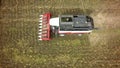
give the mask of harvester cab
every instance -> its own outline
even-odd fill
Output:
[[[59,15],[58,17],[52,18],[51,19],[51,14],[49,13],[45,13],[47,14],[40,15],[39,28],[39,40],[50,40],[50,39],[52,35],[52,34],[57,35],[64,36],[66,34],[87,34],[91,33],[94,28],[94,25],[93,20],[90,16],[82,15]]]

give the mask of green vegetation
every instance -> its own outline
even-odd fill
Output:
[[[119,68],[120,66],[120,61],[119,56],[120,58],[120,51],[119,53],[120,48],[119,43],[120,45],[120,29],[119,31],[120,25],[120,19],[119,18],[120,14],[119,12],[120,10],[118,6],[119,4],[119,0],[110,1],[108,0],[104,1],[98,0],[50,0],[13,0],[15,1],[7,0],[0,0],[0,52],[0,68]],[[79,37],[75,35],[68,35],[64,37],[56,37],[49,41],[38,41],[38,27],[39,15],[48,12],[52,13],[52,17],[54,17],[60,14],[83,14],[92,16],[94,20],[95,24],[95,26],[99,28],[98,30],[94,30],[90,35],[83,35]],[[119,9],[112,9],[116,7]]]

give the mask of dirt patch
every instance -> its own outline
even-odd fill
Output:
[[[105,46],[109,41],[112,33],[114,36],[119,33],[120,24],[119,26],[120,22],[120,18],[119,20],[120,16],[120,12],[119,14],[120,10],[118,9],[105,9],[101,11],[99,10],[98,10],[90,15],[93,17],[94,21],[95,27],[99,29],[96,30],[92,32],[94,33],[91,33],[89,37],[90,39],[91,45],[98,45],[99,43],[103,43]]]

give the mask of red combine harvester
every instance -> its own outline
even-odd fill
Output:
[[[51,34],[59,35],[60,36],[64,36],[66,34],[78,34],[78,35],[82,34],[86,34],[91,33],[94,28],[94,25],[93,20],[90,16],[82,15],[59,15],[58,17],[52,18],[51,19],[51,15],[50,13],[46,13],[42,15],[40,15],[39,26],[39,34],[38,32],[39,36],[39,40],[50,40]]]

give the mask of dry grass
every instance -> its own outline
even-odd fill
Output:
[[[120,61],[119,56],[120,58],[120,51],[119,53],[120,45],[119,47],[120,41],[120,29],[119,31],[120,25],[119,18],[120,14],[119,12],[120,10],[118,6],[119,6],[119,0],[108,0],[104,1],[98,0],[70,0],[72,1],[66,0],[24,0],[16,0],[12,1],[8,0],[0,0],[0,4],[1,8],[0,13],[0,67],[3,68],[119,68],[120,66]],[[41,14],[47,12],[51,12],[53,16],[54,17],[60,14],[84,14],[92,16],[94,20],[95,24],[95,26],[99,28],[98,30],[94,30],[90,35],[84,35],[80,37],[74,35],[70,35],[63,37],[55,37],[50,41],[38,41],[38,19],[40,14]],[[107,7],[110,6],[109,8]]]

